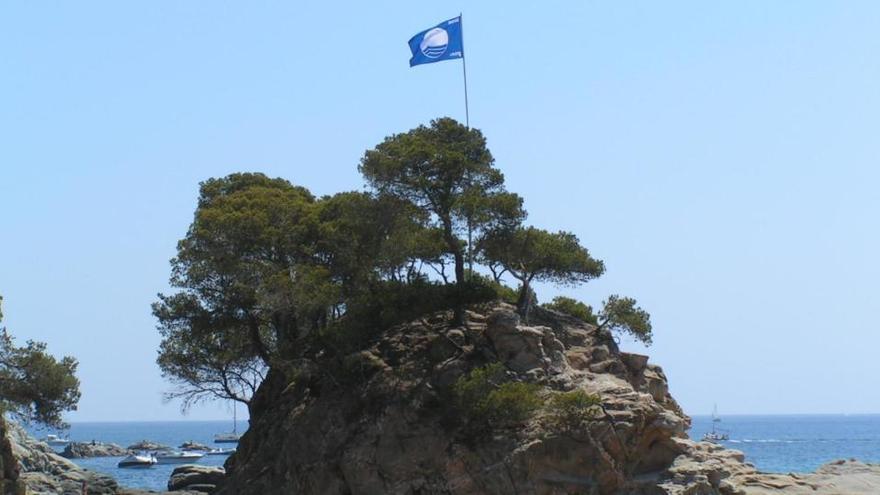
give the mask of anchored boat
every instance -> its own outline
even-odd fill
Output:
[[[151,455],[146,455],[132,454],[120,460],[117,466],[120,468],[148,468],[157,463],[157,459]]]
[[[68,438],[64,438],[54,434],[48,434],[46,437],[46,443],[52,446],[65,446],[71,442]]]
[[[720,429],[716,429],[716,425],[722,421],[717,414],[717,405],[713,406],[712,421],[712,428],[711,432],[705,433],[701,440],[714,443],[717,443],[729,440],[729,434]]]
[[[157,452],[153,454],[158,464],[166,464],[189,463],[197,462],[205,455],[199,452],[185,451],[167,451],[165,452]]]
[[[238,443],[241,437],[241,435],[237,433],[237,411],[235,403],[233,403],[233,411],[234,415],[233,426],[233,431],[229,433],[220,433],[214,435],[214,443]]]

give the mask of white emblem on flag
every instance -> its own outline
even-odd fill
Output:
[[[437,27],[426,32],[420,44],[420,50],[427,58],[438,58],[444,54],[448,45],[448,34],[444,29]]]

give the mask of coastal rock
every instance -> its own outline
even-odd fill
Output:
[[[20,426],[6,421],[6,437],[9,442],[10,450],[18,465],[18,482],[25,487],[27,495],[82,495],[84,486],[87,495],[116,495],[119,488],[115,480],[108,476],[82,469],[71,461],[60,456],[48,445],[33,438]]]
[[[128,446],[127,449],[131,451],[148,451],[167,450],[171,448],[166,445],[161,444],[147,440],[144,440]]]
[[[125,456],[133,452],[119,445],[111,443],[102,443],[96,442],[92,443],[78,442],[70,442],[64,449],[60,456],[70,459],[98,457],[104,457]]]
[[[651,367],[632,357],[627,364],[615,344],[597,333],[594,326],[551,312],[536,309],[529,325],[522,324],[510,305],[499,304],[467,312],[467,322],[460,327],[450,325],[448,315],[440,314],[388,330],[370,348],[357,352],[381,363],[352,385],[342,385],[320,373],[299,373],[290,381],[271,371],[253,402],[250,428],[226,465],[228,474],[217,494],[301,494],[385,493],[391,494],[622,493],[632,478],[667,468],[681,452],[676,437],[683,437],[689,420],[664,389],[649,393],[650,380],[644,375]],[[512,379],[540,384],[545,394],[578,389],[601,396],[606,413],[586,431],[573,436],[549,427],[540,414],[527,424],[475,442],[451,417],[448,390],[457,379],[472,369],[496,361],[503,363]]]
[[[194,465],[183,465],[174,469],[168,483],[168,491],[186,490],[195,492],[212,493],[223,480],[226,472],[223,468],[217,467]]]
[[[211,450],[212,447],[192,441],[182,443],[179,448],[184,451],[206,451]]]
[[[754,466],[745,462],[743,453],[714,444],[683,439],[675,439],[683,451],[666,471],[659,473],[657,479],[633,483],[630,489],[632,493],[676,495],[835,495],[864,495],[880,493],[880,465],[868,464],[853,460],[839,460],[823,465],[813,473],[801,474],[775,474],[758,472]]]

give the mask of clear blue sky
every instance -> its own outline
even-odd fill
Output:
[[[6,325],[20,339],[47,340],[51,351],[79,358],[83,397],[71,420],[179,419],[177,405],[162,405],[163,382],[154,361],[159,340],[149,306],[158,291],[167,291],[168,261],[192,218],[199,181],[237,171],[257,171],[284,177],[322,194],[363,187],[355,166],[364,151],[388,135],[444,115],[464,119],[460,62],[408,67],[408,38],[463,10],[472,124],[483,131],[511,190],[524,195],[532,224],[574,231],[609,270],[603,279],[567,293],[594,303],[613,292],[635,296],[653,315],[656,343],[647,353],[667,371],[673,393],[690,413],[708,413],[716,401],[722,413],[880,412],[878,347],[880,171],[880,3],[874,2],[459,2],[13,2],[0,4],[0,292],[5,298]],[[226,418],[229,412],[219,405],[194,409],[191,419]],[[549,286],[539,293],[545,301],[560,291]]]

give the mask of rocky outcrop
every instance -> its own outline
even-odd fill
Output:
[[[174,469],[168,483],[168,490],[173,491],[184,490],[201,493],[212,493],[223,480],[226,472],[223,468],[207,466],[191,465],[183,465]]]
[[[119,490],[117,483],[111,477],[79,468],[76,464],[60,456],[48,445],[31,437],[20,426],[6,421],[7,428],[6,437],[9,442],[10,451],[18,466],[18,483],[25,488],[28,495],[82,495],[84,487],[88,495],[116,495]]]
[[[119,445],[111,443],[89,442],[91,443],[79,442],[70,442],[62,451],[61,456],[70,459],[98,457],[102,457],[125,456],[133,452]]]
[[[166,445],[161,444],[147,440],[143,440],[126,447],[130,451],[149,451],[166,450],[171,448]]]
[[[745,462],[741,452],[706,442],[695,442],[685,439],[675,439],[683,451],[668,469],[651,476],[644,477],[633,486],[634,493],[673,495],[863,495],[880,493],[880,465],[867,464],[853,460],[839,460],[822,466],[813,473],[803,474],[780,474],[760,473],[750,464]]]
[[[271,372],[254,401],[250,429],[239,445],[238,452],[227,463],[228,476],[218,494],[347,493],[462,493],[620,493],[640,477],[669,467],[684,449],[676,440],[684,437],[689,421],[669,394],[661,370],[635,355],[621,354],[612,340],[588,324],[547,311],[537,311],[531,325],[523,325],[510,306],[498,305],[468,314],[465,326],[449,326],[449,314],[441,314],[386,331],[372,346],[344,359],[344,376],[330,376],[324,363],[307,362],[298,366],[293,380]],[[604,413],[587,431],[574,435],[549,429],[540,414],[528,423],[476,440],[460,428],[450,403],[449,391],[452,384],[471,369],[496,361],[503,363],[512,379],[543,385],[543,394],[580,389],[602,397]]]
[[[207,445],[192,441],[182,443],[179,448],[184,451],[206,451],[211,450],[211,447]]]

